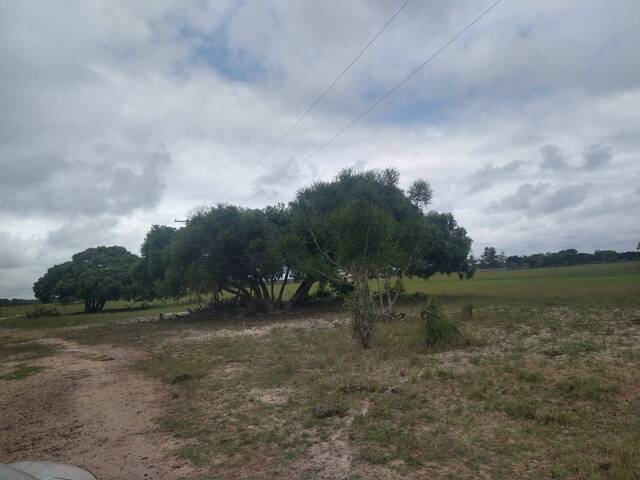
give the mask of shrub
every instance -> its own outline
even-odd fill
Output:
[[[317,419],[325,419],[337,416],[345,416],[348,412],[348,408],[344,403],[339,402],[337,403],[325,404],[317,405],[313,408],[312,413],[313,417]]]
[[[462,343],[467,344],[467,339],[461,333],[454,324],[449,321],[441,307],[437,304],[430,302],[422,312],[421,317],[423,321],[423,337],[424,341],[427,346],[444,345],[450,345]]]
[[[379,315],[372,299],[367,290],[356,288],[352,293],[347,301],[346,305],[351,314],[351,325],[354,336],[364,349],[371,347],[371,337],[374,323],[377,319]]]
[[[30,310],[25,313],[25,317],[28,319],[36,319],[46,317],[55,317],[60,315],[56,308],[37,307],[31,310]]]

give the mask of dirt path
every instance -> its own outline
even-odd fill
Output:
[[[133,372],[128,368],[131,362],[140,358],[142,354],[129,349],[95,346],[88,347],[57,339],[45,339],[38,342],[54,344],[58,349],[55,355],[30,361],[29,364],[46,367],[43,371],[21,380],[0,381],[0,463],[22,460],[49,460],[79,465],[91,471],[101,480],[125,480],[150,478],[175,479],[191,473],[191,466],[171,456],[171,450],[179,445],[175,439],[157,430],[152,418],[161,414],[161,407],[169,395],[163,385]]]

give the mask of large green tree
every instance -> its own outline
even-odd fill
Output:
[[[71,268],[71,262],[66,262],[51,267],[47,270],[46,274],[39,278],[33,285],[33,289],[35,297],[44,303],[48,303],[59,298],[58,290],[56,289],[57,285]]]
[[[127,251],[123,246],[100,247],[90,248],[73,256],[71,261],[50,268],[47,273],[34,284],[34,292],[37,298],[46,301],[53,298],[83,299],[85,312],[96,312],[101,311],[108,300],[113,300],[130,297],[132,290],[132,279],[131,272],[139,260],[137,256]]]
[[[219,205],[210,209],[198,212],[190,218],[188,224],[178,232],[171,246],[171,263],[167,271],[167,283],[172,285],[174,294],[190,292],[227,292],[237,297],[238,301],[252,309],[271,311],[281,306],[285,280],[289,277],[288,263],[295,250],[295,238],[288,233],[288,212],[283,205],[261,209],[248,209],[227,205]]]
[[[291,206],[293,229],[308,248],[308,256],[296,266],[312,280],[327,277],[337,282],[350,282],[354,288],[350,301],[354,311],[354,331],[364,346],[368,346],[371,332],[371,320],[389,313],[402,289],[403,278],[409,274],[427,278],[437,271],[472,275],[472,269],[467,260],[471,243],[464,229],[457,226],[452,215],[425,212],[433,192],[425,180],[415,181],[405,193],[399,186],[399,175],[395,169],[359,172],[348,169],[342,171],[332,182],[318,182],[300,191]],[[372,278],[382,283],[378,298],[374,299],[369,286]]]

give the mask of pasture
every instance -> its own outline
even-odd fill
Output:
[[[21,438],[0,439],[0,454],[4,461],[39,455],[83,465],[106,478],[140,478],[147,472],[166,478],[209,479],[389,479],[412,478],[455,479],[640,479],[640,263],[627,262],[514,271],[480,271],[472,281],[443,276],[407,281],[407,295],[396,309],[406,316],[376,324],[372,349],[361,349],[351,337],[346,314],[339,305],[330,303],[287,314],[252,316],[229,314],[213,318],[187,317],[161,321],[141,321],[187,308],[183,303],[156,304],[142,310],[132,305],[106,305],[111,311],[88,315],[65,306],[58,317],[27,319],[12,311],[0,323],[0,405],[6,414],[0,422],[0,431],[14,431],[21,424]],[[426,347],[420,315],[427,295],[435,297],[448,317],[468,339],[468,344]],[[19,407],[30,400],[39,406],[31,415],[21,415]],[[40,445],[43,430],[66,434]],[[474,305],[472,318],[462,316],[463,306]],[[62,412],[55,424],[49,423],[53,407]],[[104,395],[117,407],[105,408]]]

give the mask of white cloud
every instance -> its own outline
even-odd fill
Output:
[[[31,284],[47,267],[92,243],[121,243],[136,252],[148,226],[184,217],[195,206],[212,204],[298,117],[400,5],[396,1],[294,2],[274,0],[178,2],[174,0],[48,3],[28,1],[0,3],[0,216],[5,236],[0,238],[0,296],[29,295]],[[640,143],[640,64],[637,60],[639,3],[631,0],[610,5],[600,1],[505,2],[364,119],[296,171],[289,165],[305,157],[486,7],[475,1],[411,2],[356,65],[282,145],[224,199],[254,207],[291,199],[300,185],[334,176],[340,168],[355,165],[371,167],[397,166],[405,185],[418,176],[432,181],[435,208],[451,210],[474,238],[477,251],[489,243],[514,254],[568,247],[635,248],[640,232],[619,209],[637,197]],[[522,208],[502,208],[500,214],[486,214],[489,205],[505,207],[505,201]]]

